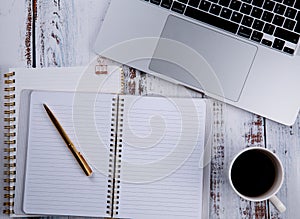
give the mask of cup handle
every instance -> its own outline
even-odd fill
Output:
[[[286,209],[285,205],[280,201],[276,195],[273,196],[269,199],[272,203],[279,211],[281,213],[283,213]]]

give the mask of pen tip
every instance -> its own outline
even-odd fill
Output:
[[[48,108],[46,104],[44,103],[43,102],[43,106],[47,111]]]

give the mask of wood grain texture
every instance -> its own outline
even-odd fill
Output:
[[[98,31],[101,26],[104,16],[109,4],[109,0],[75,0],[71,1],[51,0],[47,1],[41,0],[36,0],[37,15],[35,27],[36,37],[36,58],[37,66],[41,67],[58,66],[70,66],[87,65],[96,55],[93,51],[93,45]]]
[[[286,213],[279,214],[277,210],[270,203],[270,218],[273,219],[278,218],[282,219],[289,218],[299,218],[300,212],[299,204],[300,202],[300,141],[300,115],[298,115],[297,119],[294,125],[290,127],[288,126],[281,125],[272,121],[267,121],[266,125],[267,127],[267,133],[266,137],[267,147],[268,148],[278,155],[282,162],[284,167],[285,173],[285,177],[283,185],[278,194],[278,196],[287,207]]]
[[[32,49],[31,32],[32,28],[31,23],[32,19],[31,0],[24,0],[22,1],[13,0],[9,1],[1,1],[0,12],[0,28],[1,32],[0,39],[0,69],[1,73],[7,72],[9,68],[14,67],[30,67],[32,59],[31,55]]]
[[[266,202],[253,203],[238,197],[231,188],[228,179],[228,168],[231,161],[235,155],[241,150],[247,147],[259,147],[264,146],[264,127],[263,119],[260,117],[220,102],[215,101],[213,108],[214,121],[213,124],[213,137],[211,169],[211,183],[210,218],[267,218],[267,207]]]
[[[24,54],[27,66],[30,67],[32,66],[33,57],[32,56],[33,51],[32,50],[33,39],[32,35],[33,27],[33,9],[32,11],[33,6],[32,6],[33,4],[31,0],[26,0],[25,4],[26,6],[26,21],[25,40],[25,50]]]
[[[31,2],[25,1],[21,1],[14,0],[10,1],[1,1],[0,12],[0,28],[1,32],[0,37],[0,92],[1,99],[0,104],[0,151],[0,169],[1,173],[0,188],[0,218],[9,218],[1,213],[8,208],[2,204],[10,200],[4,198],[4,194],[8,192],[3,190],[4,186],[8,186],[6,181],[5,183],[3,179],[8,177],[3,172],[8,170],[8,167],[4,164],[8,161],[3,160],[3,156],[8,154],[3,150],[9,146],[3,144],[5,139],[4,132],[8,132],[3,129],[4,125],[8,125],[4,121],[4,106],[3,102],[7,102],[2,99],[4,95],[3,91],[4,83],[3,78],[3,74],[9,71],[9,68],[14,67],[27,67],[31,65],[31,57],[26,58],[26,54],[27,48],[31,53],[31,42],[26,46],[27,32],[26,28],[30,18],[27,17],[31,16],[30,8],[28,12],[29,3]]]
[[[37,15],[35,28],[36,36],[36,62],[38,67],[61,66],[70,66],[88,64],[89,58],[88,17],[87,8],[88,6],[85,1],[76,0],[70,1],[51,0],[49,1],[37,0]]]

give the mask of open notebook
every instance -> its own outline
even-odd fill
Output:
[[[208,177],[203,167],[206,108],[205,100],[194,98],[175,98],[130,96],[95,93],[53,92],[41,91],[29,91],[27,154],[25,170],[23,208],[25,214],[40,214],[85,216],[148,219],[157,217],[161,219],[168,218],[203,218],[209,209],[203,209],[202,205],[207,206],[209,189],[207,182]],[[94,172],[92,176],[87,177],[79,166],[50,120],[42,106],[45,102],[55,115],[73,142],[79,149],[91,166]]]
[[[2,75],[3,83],[3,93],[1,93],[0,99],[2,100],[4,111],[1,112],[4,117],[3,132],[4,130],[4,137],[1,141],[5,143],[1,148],[1,160],[4,167],[0,174],[2,185],[0,192],[1,196],[1,213],[12,216],[23,215],[22,207],[23,197],[24,168],[25,158],[22,158],[27,149],[27,141],[24,136],[26,136],[28,111],[20,112],[20,108],[24,105],[28,105],[28,97],[26,89],[50,90],[61,91],[73,91],[100,92],[119,93],[123,92],[123,74],[121,66],[114,63],[110,63],[105,67],[106,72],[99,72],[97,61],[93,61],[88,67],[65,67],[45,68],[41,69],[19,68],[10,69],[10,72]],[[16,162],[16,155],[18,158],[18,162]]]

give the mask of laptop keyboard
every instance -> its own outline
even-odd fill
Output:
[[[224,30],[256,42],[266,46],[291,55],[294,53],[299,40],[300,28],[300,0],[143,0],[158,6],[178,13]]]

